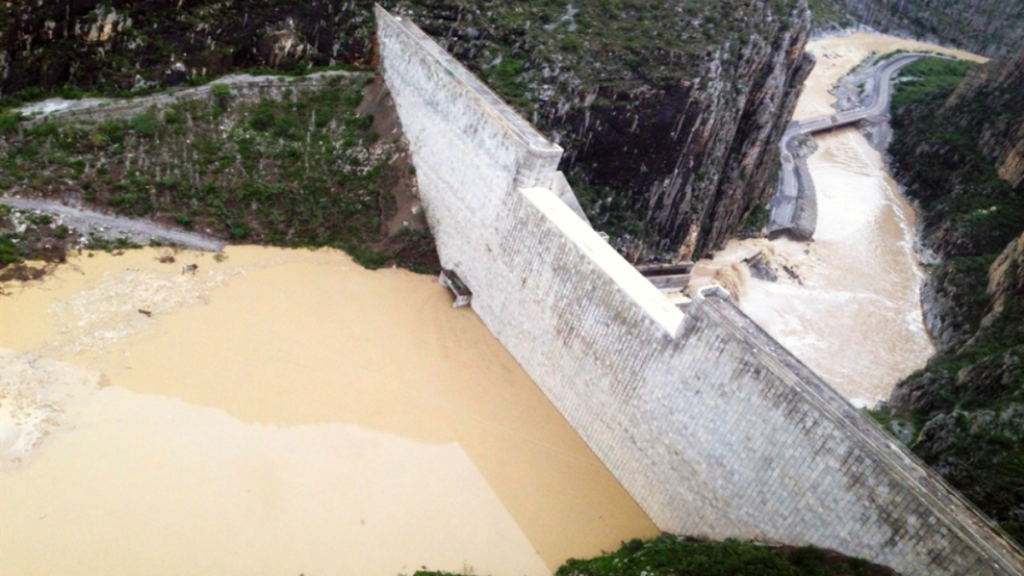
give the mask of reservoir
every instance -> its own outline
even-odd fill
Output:
[[[174,264],[160,263],[158,249],[74,257],[51,278],[0,298],[0,379],[2,383],[3,468],[0,472],[0,551],[5,574],[408,574],[422,567],[500,575],[547,575],[570,557],[591,556],[617,547],[622,540],[658,534],[653,524],[468,308],[452,309],[450,296],[433,278],[398,270],[365,271],[340,252],[231,247],[220,262],[208,254],[178,252]],[[181,274],[182,263],[198,263],[197,275]]]

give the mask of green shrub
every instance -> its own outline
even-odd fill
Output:
[[[194,219],[190,216],[186,214],[182,213],[174,214],[174,220],[181,226],[186,230],[190,230],[194,229]]]
[[[182,122],[183,116],[179,109],[172,107],[167,109],[163,113],[163,119],[165,123],[170,125],[174,125],[178,124]]]
[[[275,122],[274,103],[263,98],[259,103],[249,119],[249,126],[254,130],[261,132],[267,132],[274,126]]]
[[[0,112],[0,133],[9,134],[17,132],[20,123],[24,118],[20,112]]]
[[[22,261],[24,257],[24,252],[17,246],[9,235],[5,234],[0,234],[0,266],[4,266],[17,263]]]
[[[30,213],[26,215],[26,221],[33,226],[47,226],[51,224],[53,220],[51,215],[44,213]]]
[[[623,543],[619,550],[587,560],[570,559],[556,571],[556,576],[636,576],[642,574],[649,576],[859,576],[891,574],[896,573],[882,567],[873,566],[862,560],[824,551],[814,547],[771,547],[756,543],[733,540],[718,542],[683,539],[670,535],[664,535],[647,541],[636,539]]]
[[[123,142],[127,131],[127,125],[123,121],[111,120],[106,120],[100,124],[97,130],[97,134],[103,142],[114,144],[119,144]]]
[[[137,113],[131,116],[128,122],[128,127],[137,134],[148,137],[156,134],[159,127],[159,121],[154,111],[149,110]]]
[[[216,105],[226,109],[230,103],[234,96],[233,92],[227,85],[220,83],[215,83],[211,85],[211,94]]]

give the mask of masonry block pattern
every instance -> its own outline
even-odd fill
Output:
[[[423,202],[444,267],[454,269],[473,292],[473,309],[659,527],[672,533],[817,545],[886,564],[908,575],[1024,575],[1024,556],[954,491],[747,318],[721,291],[708,290],[682,314],[551,191],[567,186],[556,171],[561,148],[549,142],[413,25],[376,8],[383,73],[410,144]]]

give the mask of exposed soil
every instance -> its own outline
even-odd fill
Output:
[[[393,212],[386,221],[386,232],[390,237],[404,228],[416,231],[428,231],[428,225],[420,200],[412,157],[406,145],[402,144],[401,151],[392,161],[382,182],[384,189],[390,191],[394,197]],[[399,142],[404,140],[401,123],[390,94],[381,76],[377,76],[365,89],[363,102],[358,110],[360,114],[373,114],[374,120],[371,129],[380,135],[381,139]]]

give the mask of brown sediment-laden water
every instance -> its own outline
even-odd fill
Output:
[[[25,286],[6,286],[9,295],[0,297],[0,553],[3,574],[407,574],[423,567],[500,575],[547,574],[569,557],[591,556],[616,547],[622,539],[655,535],[657,529],[469,309],[452,309],[450,297],[432,278],[397,270],[366,271],[340,252],[231,247],[220,262],[209,255],[179,251],[173,264],[159,263],[156,249],[74,257],[48,279]],[[184,263],[198,263],[197,274],[181,274]]]
[[[786,347],[856,405],[869,406],[886,397],[898,381],[923,365],[935,350],[923,324],[919,293],[923,274],[916,249],[915,213],[885,169],[883,159],[854,127],[815,136],[818,149],[807,161],[817,191],[818,221],[813,243],[800,243],[785,239],[732,241],[711,260],[698,262],[693,287],[712,282],[723,284],[738,300],[741,308]],[[805,119],[834,112],[829,89],[845,74],[873,52],[881,54],[899,49],[937,51],[978,60],[976,55],[882,35],[860,33],[812,41],[807,48],[816,56],[816,65],[805,84],[793,119]],[[753,278],[743,261],[759,253],[779,271],[777,282]]]
[[[934,351],[922,319],[919,291],[923,275],[915,250],[914,213],[893,182],[881,169],[881,158],[854,129],[843,129],[817,138],[819,149],[807,162],[818,192],[818,225],[813,243],[802,243],[786,239],[734,241],[701,268],[699,283],[714,280],[724,285],[739,301],[739,306],[761,326],[856,405],[872,405],[884,398],[899,379],[923,365]],[[742,261],[760,253],[778,268],[778,280],[774,282],[752,278]]]

